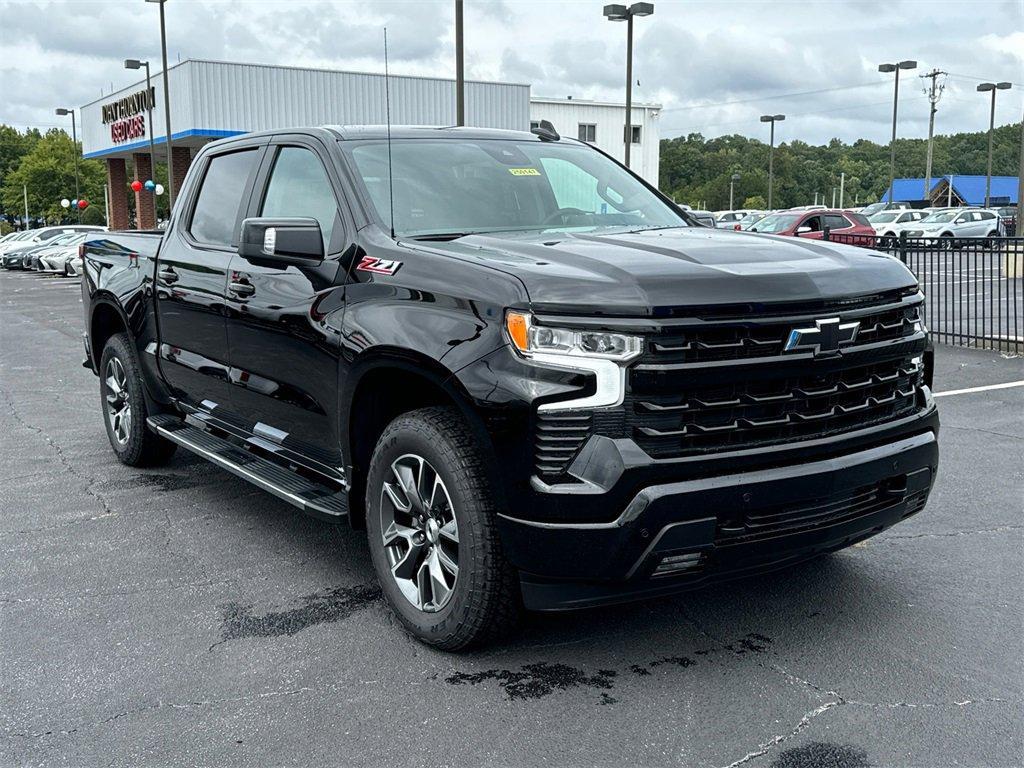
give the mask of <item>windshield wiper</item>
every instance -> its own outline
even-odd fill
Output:
[[[427,241],[451,241],[475,234],[483,234],[479,232],[457,232],[427,233],[408,236],[409,239]]]

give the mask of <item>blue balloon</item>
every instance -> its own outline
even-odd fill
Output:
[[[153,191],[156,185],[154,181],[148,179],[144,184],[145,189],[148,191]]]
[[[78,203],[78,201],[79,200],[75,199],[71,201],[71,207],[77,207]]]

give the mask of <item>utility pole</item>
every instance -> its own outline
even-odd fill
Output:
[[[888,202],[892,204],[895,200],[894,182],[895,178],[895,147],[897,127],[897,116],[899,85],[899,70],[909,70],[917,68],[917,62],[912,60],[905,60],[897,63],[887,63],[879,65],[878,71],[884,73],[894,73],[894,89],[892,131],[890,146],[890,182],[888,192],[889,197]]]
[[[991,186],[993,151],[993,140],[996,94],[997,90],[1009,90],[1013,85],[1009,82],[1003,82],[993,83],[992,82],[979,84],[976,89],[979,92],[991,92],[990,122],[988,132],[988,152],[986,182],[985,199],[985,208],[991,207]]]
[[[463,23],[463,0],[455,0],[455,36],[456,58],[456,125],[465,126],[465,111],[464,94],[465,90],[464,73],[464,46]]]
[[[928,199],[930,194],[933,157],[933,141],[935,117],[937,110],[937,105],[945,86],[944,82],[938,83],[938,77],[947,75],[947,73],[936,68],[920,77],[931,80],[930,86],[926,87],[925,91],[930,103],[930,109],[925,181],[923,199]]]
[[[23,195],[25,211],[25,224],[24,229],[30,229],[29,220],[29,211],[27,193],[27,185],[23,185]]]
[[[844,199],[845,177],[845,172],[841,172],[841,175],[839,191],[839,206],[841,210],[844,206]]]
[[[1020,162],[1018,181],[1018,200],[1015,227],[1015,236],[1019,238],[1024,236],[1024,117],[1022,117],[1021,128],[1021,135]]]

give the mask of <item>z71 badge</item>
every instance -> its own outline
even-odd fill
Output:
[[[402,261],[380,259],[380,258],[369,256],[364,256],[360,262],[356,269],[362,271],[386,275],[394,275],[402,265]]]

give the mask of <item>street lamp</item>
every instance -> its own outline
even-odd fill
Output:
[[[147,132],[149,137],[150,150],[151,170],[152,177],[155,181],[156,171],[156,166],[152,114],[153,100],[153,96],[150,77],[150,66],[148,61],[143,61],[132,59],[125,59],[124,64],[125,68],[131,70],[137,70],[145,67],[146,77]]]
[[[167,52],[165,19],[164,6],[167,0],[144,0],[150,3],[158,3],[160,10],[160,26],[162,61],[163,70],[162,75],[164,98],[165,122],[168,181],[168,216],[173,209],[175,189],[174,191],[174,178],[172,155],[172,141],[169,97]]]
[[[65,116],[70,115],[72,119],[73,142],[74,152],[75,193],[75,198],[80,200],[79,181],[79,170],[76,121],[74,109],[58,108],[54,111],[57,116]],[[79,212],[78,217],[80,221],[81,216]]]
[[[648,16],[653,14],[654,10],[653,3],[645,2],[636,2],[629,6],[613,4],[604,6],[603,14],[609,21],[627,21],[626,91],[626,119],[624,131],[624,163],[626,167],[630,167],[630,154],[632,139],[632,60],[633,38],[633,17],[638,16]]]
[[[764,115],[760,117],[760,121],[764,123],[771,123],[770,134],[769,168],[768,195],[767,207],[770,212],[772,210],[773,188],[773,168],[774,136],[775,124],[776,122],[785,120],[785,115],[780,114],[774,115]]]
[[[917,68],[917,61],[907,60],[896,63],[886,63],[878,66],[878,71],[882,73],[894,73],[894,94],[892,128],[890,148],[890,170],[889,203],[894,202],[895,147],[896,135],[899,82],[899,70],[911,70]]]
[[[730,186],[729,209],[730,211],[734,210],[734,186],[735,182],[740,180],[741,174],[733,172],[730,177]]]
[[[1009,90],[1013,85],[1009,82],[1001,82],[997,83],[988,82],[977,85],[977,92],[991,92],[990,124],[988,134],[988,154],[986,184],[985,199],[985,207],[991,207],[990,198],[992,171],[993,143],[993,136],[996,94],[997,90]]]

